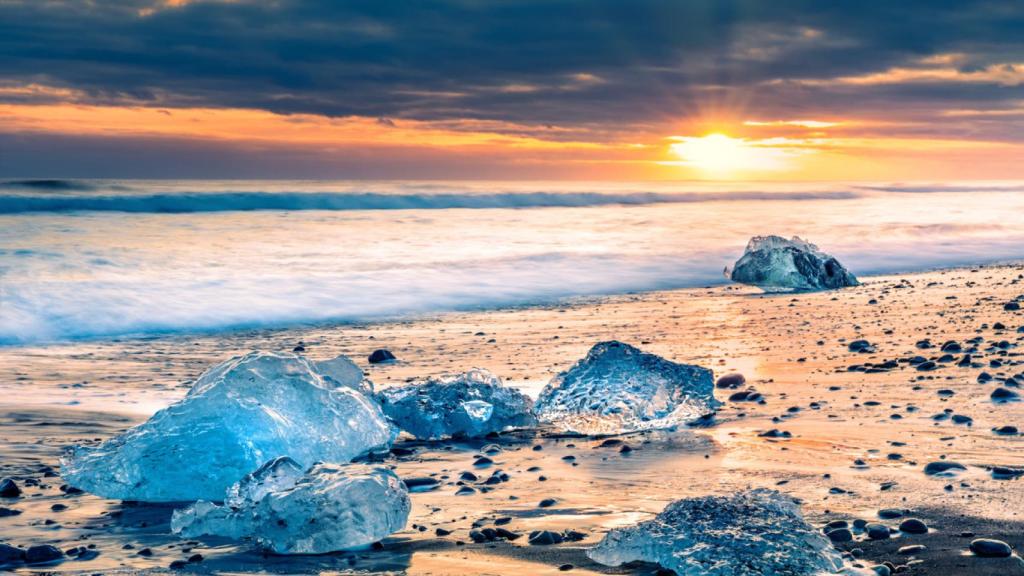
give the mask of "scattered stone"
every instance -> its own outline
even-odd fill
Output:
[[[1002,558],[1011,556],[1013,552],[1012,548],[1006,543],[1000,540],[981,538],[973,540],[970,544],[970,551],[976,555],[982,557]]]
[[[394,354],[390,351],[386,349],[376,349],[368,356],[368,362],[372,364],[378,364],[382,363],[393,362],[397,360]]]
[[[22,493],[21,488],[15,483],[13,479],[5,478],[0,483],[0,497],[9,498],[18,498]]]
[[[901,522],[899,526],[899,530],[904,533],[911,534],[925,534],[929,531],[927,525],[921,520],[914,518],[910,518]]]

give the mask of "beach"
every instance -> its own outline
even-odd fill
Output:
[[[1017,388],[1024,313],[1003,306],[1024,294],[1024,265],[1004,264],[861,278],[861,287],[804,294],[765,294],[754,288],[732,285],[565,299],[543,305],[422,315],[401,320],[315,324],[302,327],[146,336],[0,348],[1,415],[5,437],[0,440],[0,477],[13,477],[25,493],[0,505],[20,512],[0,519],[4,542],[18,545],[53,544],[63,550],[85,546],[99,553],[44,568],[47,572],[160,573],[176,560],[203,557],[178,569],[198,573],[282,573],[528,574],[581,573],[654,574],[656,566],[604,567],[583,554],[610,529],[648,519],[678,497],[728,494],[747,488],[773,488],[799,499],[806,519],[817,528],[836,520],[880,522],[893,527],[893,538],[873,541],[860,534],[836,547],[853,552],[868,566],[888,561],[914,574],[1024,574],[1020,558],[984,559],[967,552],[972,537],[999,538],[1019,550],[1024,544],[1020,480],[996,478],[991,468],[1024,469],[1022,436],[995,434],[992,429],[1021,422],[1021,402],[994,402],[989,395],[998,387]],[[428,442],[399,439],[401,450],[382,461],[401,477],[434,477],[437,488],[411,494],[413,506],[406,528],[367,551],[296,557],[266,556],[241,543],[215,538],[183,541],[169,533],[170,507],[125,503],[62,490],[58,457],[67,446],[108,438],[181,397],[204,368],[250,350],[290,351],[300,344],[311,359],[351,356],[379,389],[402,385],[410,379],[485,367],[530,396],[583,356],[594,343],[616,339],[675,361],[709,367],[717,377],[738,372],[765,402],[729,401],[734,389],[715,390],[724,406],[707,426],[621,436],[617,442],[538,431],[511,432],[496,439]],[[509,480],[467,496],[455,496],[459,474],[473,470],[482,478],[497,470],[508,474]],[[526,535],[535,530],[570,530],[585,533],[583,540],[548,546],[528,545]],[[475,543],[468,532],[496,522],[524,538]],[[942,460],[961,463],[967,469],[954,477],[926,476],[924,466]],[[475,455],[490,442],[501,447],[488,469],[474,468]],[[926,522],[930,532],[916,535],[895,530],[909,516]],[[393,351],[398,362],[369,365],[367,355],[379,348]],[[903,518],[878,519],[882,509],[897,509]],[[941,347],[952,340],[960,347],[948,360]],[[855,340],[868,340],[871,351],[850,350]],[[918,355],[934,362],[934,369],[921,370]],[[908,554],[897,549],[918,543],[926,547]],[[966,365],[960,362],[967,349],[975,349]]]

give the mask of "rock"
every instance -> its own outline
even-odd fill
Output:
[[[0,497],[9,498],[18,498],[22,493],[22,491],[18,485],[10,478],[4,478],[0,483]]]
[[[713,395],[714,386],[711,371],[701,367],[675,363],[617,341],[596,344],[585,357],[568,370],[557,375],[541,392],[536,405],[537,413],[541,420],[552,424],[561,430],[590,435],[615,434],[676,427],[711,416],[720,405]]]
[[[983,557],[990,557],[1001,558],[1011,556],[1013,552],[1012,548],[1006,543],[1000,540],[981,538],[973,540],[970,544],[970,549],[975,555]]]
[[[791,290],[796,291],[810,291],[832,289],[860,285],[854,275],[849,272],[833,257],[820,251],[816,246],[796,237],[790,240],[777,236],[753,237],[749,242],[743,255],[730,270],[726,269],[726,276],[736,282],[758,286],[767,291]]]
[[[947,477],[952,477],[967,469],[965,466],[956,462],[948,461],[934,461],[936,462],[931,462],[925,466],[924,471],[925,474],[930,476]]]
[[[414,478],[404,478],[403,481],[405,485],[410,492],[424,492],[436,489],[440,486],[440,482],[437,479],[429,477],[416,477]]]
[[[28,548],[25,553],[25,563],[33,565],[52,563],[60,560],[64,557],[64,553],[59,549],[51,545],[36,545]]]
[[[898,554],[903,555],[909,555],[916,554],[922,552],[926,550],[926,546],[918,544],[914,545],[909,545],[900,547],[897,551]]]
[[[890,528],[886,525],[874,523],[870,523],[866,525],[865,530],[869,539],[876,540],[881,540],[888,539],[891,534]]]
[[[511,429],[535,427],[537,423],[531,399],[515,389],[503,386],[498,377],[483,369],[473,369],[463,374],[443,376],[383,390],[378,396],[385,414],[403,430],[421,439],[439,439],[447,437],[478,437]]]
[[[742,386],[746,383],[746,379],[742,374],[736,373],[729,373],[718,378],[715,384],[717,388],[726,388],[733,389]]]
[[[901,522],[899,526],[899,530],[904,533],[911,534],[925,534],[929,531],[927,525],[921,520],[914,518],[910,518]]]
[[[838,571],[842,566],[842,559],[825,536],[806,523],[792,499],[775,491],[759,489],[724,497],[701,497],[676,500],[655,518],[630,527],[612,529],[598,545],[587,551],[589,558],[609,566],[617,566],[636,561],[656,563],[680,576],[700,576],[714,574],[737,576],[760,576],[768,574],[785,574],[789,576],[807,576]]]
[[[254,352],[213,367],[201,376],[184,399],[155,414],[149,421],[95,447],[76,447],[62,459],[64,479],[70,484],[106,498],[154,502],[222,499],[228,487],[272,458],[288,455],[303,469],[318,461],[346,462],[375,450],[387,450],[397,433],[385,417],[377,401],[347,386],[336,387],[333,381],[320,375],[311,360],[291,353]]]
[[[397,360],[393,353],[386,349],[376,349],[368,356],[368,362],[372,364],[376,364],[396,361]]]
[[[1018,429],[1016,426],[1008,425],[1004,425],[993,429],[993,433],[1000,435],[1014,435],[1018,434]]]
[[[872,353],[876,351],[875,347],[867,340],[859,339],[861,340],[855,340],[849,343],[848,346],[849,351],[857,353]]]
[[[260,498],[221,506],[202,500],[185,509],[174,511],[171,521],[171,531],[185,538],[214,535],[237,539],[248,537],[265,549],[278,554],[318,554],[367,546],[404,527],[412,505],[406,487],[392,471],[358,464],[338,465],[321,463],[315,465],[292,485],[282,489],[277,483],[274,489],[241,488],[232,492],[252,494]]]
[[[1003,387],[997,387],[990,395],[990,399],[995,402],[1002,403],[1020,400],[1020,396],[1018,393]]]
[[[528,542],[531,545],[552,545],[561,543],[565,540],[560,533],[545,530],[540,531],[534,531],[529,535]]]
[[[847,528],[838,528],[825,532],[831,541],[839,543],[849,542],[853,540],[853,533]]]
[[[4,543],[0,543],[0,566],[24,562],[26,554],[25,550]]]

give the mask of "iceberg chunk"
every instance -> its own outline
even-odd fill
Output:
[[[172,514],[171,530],[185,539],[214,534],[235,539],[250,538],[261,547],[278,554],[317,554],[365,547],[405,527],[411,507],[408,490],[401,480],[390,470],[355,464],[344,465],[316,464],[304,474],[294,478],[291,458],[282,458],[260,467],[264,474],[254,473],[229,490],[229,502],[233,494],[245,494],[253,499],[236,500],[230,505],[219,506],[203,500]]]
[[[324,379],[336,387],[345,386],[349,387],[368,395],[372,395],[374,391],[372,383],[365,379],[363,371],[350,359],[342,354],[333,359],[313,362],[315,369]]]
[[[791,498],[772,490],[760,489],[725,497],[701,497],[676,500],[654,518],[631,527],[613,529],[587,555],[597,562],[611,567],[634,561],[652,562],[681,576],[761,576],[771,574],[793,576],[807,576],[836,572],[842,568],[842,560],[827,538],[804,521],[798,507]]]
[[[226,489],[268,460],[287,454],[303,469],[318,461],[345,462],[374,450],[387,450],[397,433],[384,416],[376,400],[346,386],[336,387],[334,383],[320,376],[311,360],[289,353],[254,352],[211,368],[198,379],[184,399],[158,412],[145,423],[95,447],[75,447],[62,460],[62,477],[71,485],[106,498],[155,502],[223,499]]]
[[[474,369],[462,374],[445,376],[382,391],[379,396],[384,412],[403,430],[420,439],[439,439],[452,436],[475,437],[510,429],[532,427],[537,424],[531,399],[517,390],[503,386],[499,378],[486,370]]]
[[[818,247],[797,237],[790,240],[777,236],[757,236],[750,240],[743,255],[731,269],[726,268],[726,276],[735,282],[757,286],[767,291],[813,291],[839,288],[859,285],[858,279],[833,257],[820,251]]]
[[[303,475],[304,470],[300,465],[288,456],[280,456],[265,463],[256,470],[246,475],[228,489],[225,499],[225,504],[232,507],[241,507],[247,504],[258,502],[268,493],[289,488],[295,484]]]
[[[720,404],[713,396],[712,371],[702,367],[675,363],[618,341],[597,343],[585,357],[568,370],[556,376],[541,392],[536,405],[538,418],[563,430],[588,435],[616,434],[676,427],[713,414]]]

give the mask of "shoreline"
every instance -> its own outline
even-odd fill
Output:
[[[546,310],[571,307],[596,306],[605,301],[621,298],[683,292],[703,292],[719,289],[733,289],[754,295],[773,296],[811,294],[815,292],[764,292],[759,289],[724,279],[719,282],[666,288],[658,288],[601,294],[585,294],[496,306],[483,305],[423,312],[415,312],[349,320],[339,319],[269,325],[253,324],[242,324],[202,329],[176,329],[90,336],[81,338],[20,342],[0,343],[0,352],[13,349],[31,349],[79,345],[212,337],[242,338],[263,333],[316,331],[323,330],[366,329],[375,325],[429,322],[443,322],[446,316],[469,315],[485,315],[489,313],[505,313],[536,309]],[[1024,258],[1013,258],[963,264],[954,264],[928,268],[859,275],[862,284],[894,278],[979,269],[1012,267],[1024,264]]]
[[[396,322],[68,344],[30,349],[0,349],[0,377],[6,398],[29,398],[0,404],[5,439],[0,440],[0,476],[36,483],[20,501],[2,503],[23,513],[0,519],[4,540],[19,544],[54,543],[65,549],[82,542],[94,543],[101,555],[88,561],[69,560],[48,570],[158,574],[183,554],[181,542],[168,534],[157,510],[59,491],[59,479],[44,476],[64,446],[109,437],[185,394],[193,379],[211,365],[250,349],[290,350],[301,340],[309,357],[322,360],[343,352],[354,359],[378,387],[400,386],[409,379],[483,367],[533,396],[550,378],[582,357],[593,343],[616,338],[672,360],[712,368],[716,376],[737,371],[767,399],[765,404],[726,401],[713,426],[623,438],[636,449],[626,457],[592,439],[510,435],[502,439],[504,453],[496,465],[513,479],[488,493],[457,497],[448,479],[435,491],[413,494],[414,510],[407,527],[384,541],[384,550],[310,558],[266,560],[243,545],[208,538],[183,547],[202,553],[206,560],[188,568],[193,573],[268,571],[274,573],[389,570],[407,574],[560,573],[556,562],[574,564],[573,574],[650,574],[648,567],[609,569],[585,563],[582,552],[610,529],[648,518],[674,499],[765,486],[802,498],[804,515],[816,528],[837,519],[875,520],[878,509],[899,507],[926,521],[935,532],[877,542],[858,538],[844,549],[862,548],[865,560],[909,566],[910,574],[1001,574],[1007,565],[967,555],[962,531],[1000,538],[1024,551],[1024,531],[1015,505],[1024,495],[1021,481],[992,479],[988,466],[1024,467],[1023,436],[997,436],[989,430],[1024,418],[1024,403],[993,404],[988,395],[1000,382],[977,383],[983,370],[1004,378],[1022,372],[1023,313],[1003,310],[1002,304],[1024,294],[1024,265],[1016,263],[867,278],[861,286],[832,292],[769,294],[733,285],[605,297],[564,305],[453,313]],[[480,442],[407,443],[413,454],[386,461],[402,476],[441,476],[469,468]],[[474,544],[466,536],[473,522],[508,515],[512,531],[577,529],[588,534],[583,542],[542,549],[522,541]],[[922,372],[901,361],[897,368],[873,373],[849,368],[920,355],[939,357],[938,346],[951,339],[963,344],[982,337],[974,367],[939,362],[935,371]],[[957,479],[931,478],[921,472],[924,464],[941,458],[961,462],[969,469]],[[378,347],[394,351],[398,363],[368,365],[365,356]],[[931,418],[947,410],[973,418],[971,427]],[[878,347],[873,353],[850,352],[846,343],[863,337]],[[897,554],[897,547],[919,541],[928,547],[916,556]],[[771,428],[792,433],[787,440],[760,437]],[[538,511],[536,501],[557,497],[559,505]],[[153,548],[155,556],[141,557],[125,546]],[[926,337],[937,347],[922,350],[914,344]],[[533,467],[543,468],[547,481],[539,482]],[[450,536],[435,536],[435,527],[452,531]],[[1007,340],[1002,350],[985,343]],[[718,390],[723,402],[732,391]],[[575,467],[561,459],[573,455]]]

